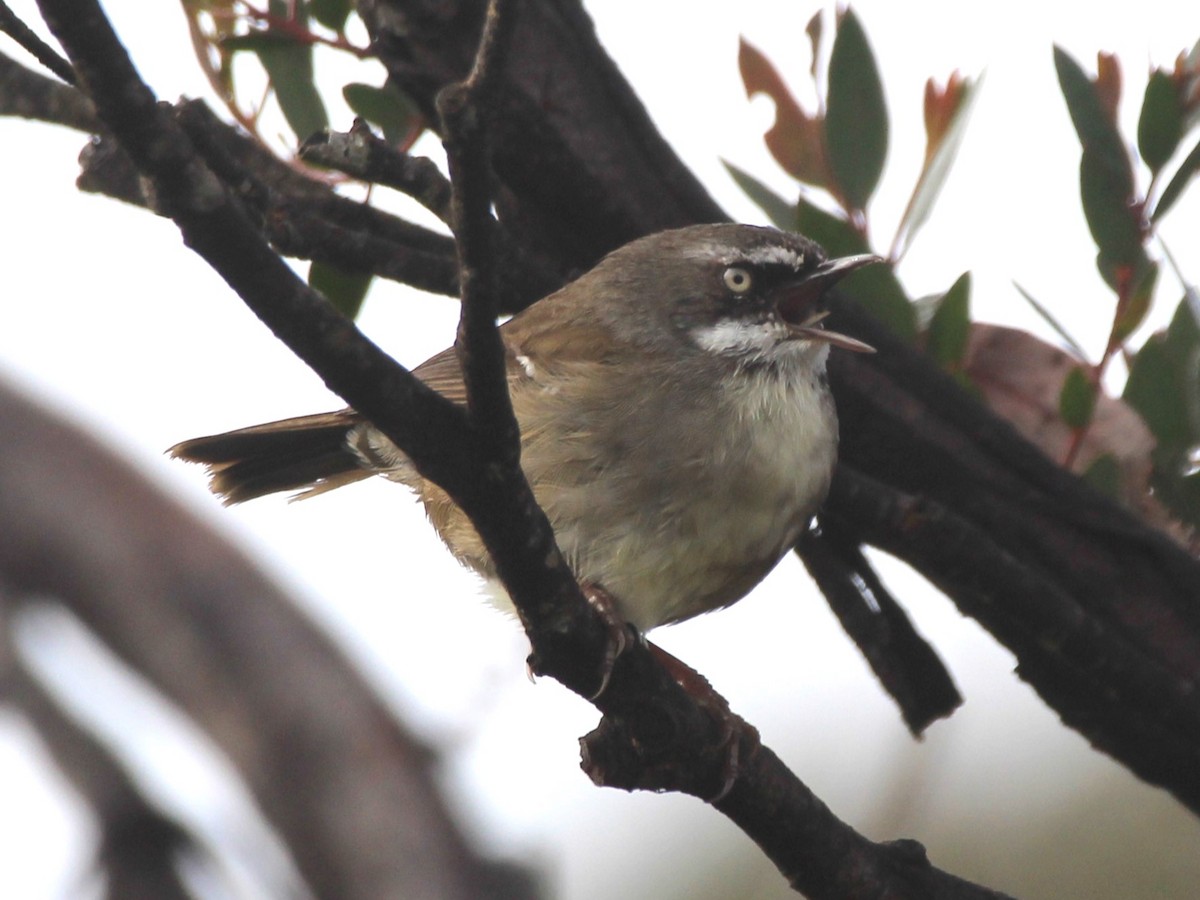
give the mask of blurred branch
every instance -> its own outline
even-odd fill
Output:
[[[328,638],[298,612],[292,601],[212,529],[176,504],[105,447],[0,384],[0,568],[0,578],[11,596],[55,596],[121,657],[197,722],[237,767],[264,814],[288,844],[303,876],[318,897],[360,898],[436,896],[440,898],[527,897],[535,895],[520,874],[477,858],[457,831],[434,786],[437,760],[431,750],[405,731]]]
[[[65,126],[93,133],[100,128],[89,99],[77,89],[29,69],[0,52],[0,115],[21,117]]]
[[[128,775],[96,737],[70,718],[17,656],[11,641],[11,617],[18,603],[9,597],[0,596],[0,700],[12,704],[30,721],[49,750],[61,772],[81,794],[99,821],[102,842],[97,857],[105,878],[107,897],[138,897],[186,900],[192,896],[182,884],[175,862],[181,852],[198,849],[186,831],[151,805]]]

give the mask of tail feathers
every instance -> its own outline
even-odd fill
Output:
[[[369,477],[372,473],[348,444],[348,433],[362,421],[353,411],[345,411],[293,418],[181,442],[167,451],[174,457],[206,465],[211,476],[210,487],[228,506],[281,491],[300,491],[296,498],[304,498]]]

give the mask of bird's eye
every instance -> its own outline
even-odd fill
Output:
[[[732,266],[725,269],[723,276],[723,280],[726,287],[735,294],[744,294],[749,291],[752,285],[752,278],[750,274],[746,269],[740,267]]]

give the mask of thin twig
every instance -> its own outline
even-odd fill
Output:
[[[0,0],[0,32],[6,33],[17,43],[49,70],[69,85],[76,86],[76,75],[70,63],[46,43],[21,20],[14,13],[4,0]]]
[[[450,221],[451,184],[432,160],[426,157],[414,156],[399,150],[372,134],[369,127],[356,121],[355,125],[348,133],[322,132],[310,137],[300,145],[298,157],[306,162],[340,171],[362,181],[392,188],[410,196],[448,225]]]

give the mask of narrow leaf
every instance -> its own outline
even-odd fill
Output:
[[[1137,411],[1156,438],[1159,450],[1158,459],[1176,458],[1188,444],[1188,425],[1181,387],[1174,366],[1161,335],[1149,339],[1134,358],[1123,392],[1123,399]]]
[[[1056,45],[1054,49],[1054,60],[1061,88],[1074,126],[1085,153],[1093,154],[1095,166],[1111,173],[1109,177],[1121,180],[1119,187],[1115,192],[1130,198],[1133,193],[1133,181],[1131,163],[1109,107],[1110,98],[1103,97],[1101,92],[1072,57]]]
[[[739,167],[726,161],[722,161],[727,171],[742,190],[766,215],[769,221],[778,228],[790,231],[797,229],[796,206],[777,194],[765,184]]]
[[[1101,272],[1108,277],[1104,267],[1135,266],[1144,255],[1139,212],[1133,201],[1131,180],[1127,168],[1114,168],[1106,156],[1085,147],[1080,162],[1080,191],[1083,210],[1090,231],[1099,251]]]
[[[1117,459],[1111,454],[1102,454],[1094,459],[1082,474],[1082,478],[1095,489],[1113,499],[1120,499],[1121,488],[1120,469]]]
[[[925,351],[942,369],[955,370],[961,362],[967,347],[970,329],[969,306],[971,280],[969,272],[964,272],[939,301],[931,319],[925,337]]]
[[[405,142],[418,119],[419,113],[414,103],[404,94],[390,84],[380,87],[358,83],[349,83],[342,88],[343,96],[347,104],[355,113],[381,129],[387,141],[395,145]]]
[[[1122,344],[1142,324],[1150,308],[1158,274],[1158,264],[1147,259],[1145,266],[1135,273],[1136,284],[1127,294],[1128,299],[1118,307],[1113,327],[1113,339]]]
[[[1060,415],[1066,425],[1074,429],[1084,428],[1089,424],[1094,410],[1096,396],[1096,392],[1084,370],[1077,366],[1068,373],[1060,393],[1059,406]]]
[[[312,47],[294,42],[274,41],[254,48],[268,74],[274,93],[287,123],[299,141],[328,128],[328,117],[322,100],[315,86]]]
[[[950,171],[959,149],[982,82],[960,78],[955,72],[942,92],[938,90],[932,79],[927,83],[925,99],[925,116],[927,137],[925,161],[911,197],[898,227],[896,244],[899,254],[911,242],[914,235],[927,220]]]
[[[840,16],[830,58],[825,133],[829,167],[839,193],[853,210],[864,210],[878,184],[886,158],[888,142],[888,119],[883,89],[876,62],[859,19],[852,9],[847,8]]]
[[[310,286],[321,293],[345,315],[352,319],[357,317],[367,293],[373,277],[370,273],[349,272],[331,264],[314,261],[310,264],[308,280]]]
[[[308,5],[314,19],[325,27],[339,34],[343,33],[350,13],[353,8],[352,0],[310,0]]]
[[[1157,174],[1175,152],[1183,134],[1183,109],[1174,83],[1169,73],[1163,70],[1155,70],[1150,76],[1145,91],[1138,124],[1138,149],[1142,158],[1153,173]]]
[[[1066,329],[1044,304],[1040,302],[1019,283],[1013,282],[1014,287],[1018,292],[1042,319],[1053,329],[1078,358],[1083,359],[1087,358],[1087,353],[1080,344]]]
[[[1197,143],[1184,160],[1162,193],[1150,217],[1153,222],[1157,222],[1174,204],[1182,194],[1191,180],[1200,170],[1200,143]]]

